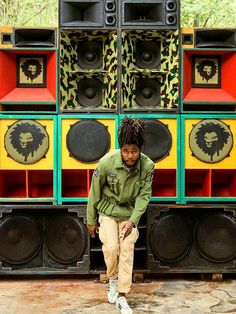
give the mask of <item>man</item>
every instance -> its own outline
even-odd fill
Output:
[[[154,164],[149,157],[141,153],[141,148],[143,144],[143,131],[145,124],[143,120],[139,119],[134,119],[126,117],[122,121],[119,130],[118,140],[120,149],[107,154],[101,159],[93,175],[89,196],[87,211],[87,227],[91,236],[94,237],[98,229],[97,216],[99,216],[99,238],[103,244],[102,248],[107,269],[107,275],[109,279],[108,290],[107,294],[109,303],[116,303],[116,308],[120,310],[121,314],[132,314],[132,310],[129,306],[125,297],[130,290],[132,281],[132,277],[134,250],[134,245],[139,235],[137,226],[142,215],[145,211],[151,195],[152,178],[154,169]]]

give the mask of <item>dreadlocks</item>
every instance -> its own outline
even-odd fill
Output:
[[[135,144],[140,150],[143,144],[144,138],[143,130],[146,126],[145,122],[141,119],[135,119],[127,117],[125,117],[120,124],[119,127],[118,141],[121,148],[125,145],[128,144]]]

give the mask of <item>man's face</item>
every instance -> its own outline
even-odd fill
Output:
[[[127,166],[128,167],[133,167],[136,163],[138,160],[140,156],[140,150],[136,145],[132,144],[126,144],[121,148],[121,152],[122,158],[125,163]]]
[[[207,147],[209,148],[213,147],[216,142],[218,141],[218,137],[216,133],[217,132],[206,132],[204,136],[204,140]]]

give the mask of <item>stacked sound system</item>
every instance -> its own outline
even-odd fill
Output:
[[[108,152],[118,148],[117,132],[119,124],[125,116],[144,119],[146,123],[144,134],[145,141],[142,151],[154,161],[155,165],[150,203],[138,226],[140,235],[135,247],[134,271],[148,273],[234,273],[236,253],[235,237],[236,233],[235,205],[236,199],[236,169],[234,160],[236,128],[235,110],[236,102],[235,82],[236,64],[236,29],[180,28],[180,0],[59,0],[59,29],[43,27],[0,27],[0,274],[98,274],[106,271],[99,237],[91,238],[86,230],[86,209],[91,181],[98,162]]]

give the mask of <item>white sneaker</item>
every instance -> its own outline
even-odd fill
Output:
[[[113,280],[115,279],[109,279],[108,288],[107,294],[109,303],[115,303],[118,297],[117,287],[118,281],[117,279]]]
[[[117,298],[115,307],[116,307],[117,310],[120,310],[120,313],[123,314],[132,314],[133,312],[133,311],[129,306],[125,297],[122,296],[122,297]]]

